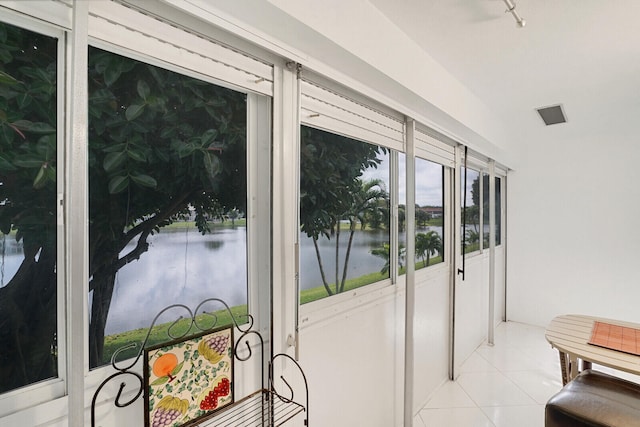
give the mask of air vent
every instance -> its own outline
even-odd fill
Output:
[[[540,115],[542,119],[547,126],[555,124],[564,123],[567,121],[563,110],[562,105],[554,105],[556,106],[551,106],[537,109],[537,111]]]

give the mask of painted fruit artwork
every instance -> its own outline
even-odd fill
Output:
[[[145,378],[147,386],[147,417],[147,426],[156,427],[176,427],[192,423],[201,418],[228,405],[233,402],[233,335],[231,327],[146,350]]]

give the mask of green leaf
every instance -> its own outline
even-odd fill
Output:
[[[127,157],[125,152],[116,152],[110,153],[106,155],[103,163],[103,167],[106,172],[111,172],[116,170],[123,164]]]
[[[120,143],[116,144],[110,145],[102,149],[102,151],[106,153],[109,152],[121,152],[125,150],[126,150],[127,144],[125,143]]]
[[[144,81],[143,80],[139,80],[137,84],[137,90],[138,94],[145,102],[150,93],[150,89],[148,84]]]
[[[19,167],[22,168],[38,168],[42,166],[43,165],[43,161],[39,159],[31,158],[32,159],[24,158],[22,159],[18,159],[14,160],[14,164]]]
[[[144,111],[144,109],[145,105],[131,104],[127,109],[125,113],[125,116],[128,121],[130,121],[134,120],[141,115]]]
[[[142,149],[130,147],[127,151],[128,156],[132,159],[139,162],[145,162],[147,161],[147,157],[145,153]]]
[[[176,375],[182,368],[184,364],[184,361],[183,361],[174,368],[171,372],[172,375]]]
[[[159,378],[150,384],[150,386],[154,386],[161,385],[167,382],[170,379],[167,376]]]
[[[11,85],[19,83],[18,82],[18,80],[13,77],[5,72],[0,70],[0,84],[7,84]]]
[[[36,189],[40,189],[44,187],[47,181],[47,176],[46,171],[47,165],[43,164],[40,168],[33,182],[33,188]]]
[[[110,194],[116,194],[123,191],[129,184],[129,179],[127,176],[123,176],[119,175],[114,177],[110,180],[108,185]]]
[[[122,73],[122,69],[120,65],[120,62],[116,61],[112,61],[106,68],[104,72],[104,80],[106,85],[109,86],[116,82]]]
[[[206,131],[202,135],[201,139],[203,146],[207,146],[208,145],[212,142],[214,141],[218,134],[218,131],[215,129],[210,129]]]
[[[152,177],[148,175],[140,174],[134,174],[136,175],[131,175],[131,179],[137,184],[144,187],[152,188],[156,188],[157,186],[157,181]]]
[[[44,134],[51,133],[55,132],[55,128],[50,125],[46,123],[40,122],[33,122],[26,120],[19,120],[12,123],[15,127],[23,131],[34,133]]]
[[[195,149],[194,145],[190,143],[182,143],[177,146],[178,157],[182,158],[187,157],[193,153]]]
[[[222,163],[219,158],[210,152],[204,152],[204,166],[207,173],[209,179],[212,180],[222,171]]]

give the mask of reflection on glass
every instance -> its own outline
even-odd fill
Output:
[[[300,237],[300,301],[304,303],[337,294],[384,279],[389,277],[390,250],[389,229],[389,155],[385,148],[308,127],[301,127]]]
[[[415,217],[416,231],[415,240],[416,270],[444,261],[444,244],[443,233],[444,219],[443,166],[420,158],[416,158],[415,165],[415,204]]]
[[[158,311],[171,304],[180,303],[194,309],[203,298],[217,297],[246,311],[247,296],[246,241],[246,96],[231,90],[95,48],[89,48],[89,240],[90,304],[89,351],[91,368],[107,363],[114,350],[132,341],[142,341],[149,325]]]
[[[461,167],[461,193],[466,203],[466,211],[463,203],[462,206],[462,233],[464,253],[468,253],[476,251],[480,249],[480,189],[479,185],[480,173],[471,169],[467,169],[466,191],[465,193],[464,171],[465,167]]]
[[[57,300],[56,169],[57,144],[56,139],[57,111],[57,48],[58,40],[0,22],[0,249],[2,253],[0,271],[0,393],[58,376],[57,323]]]

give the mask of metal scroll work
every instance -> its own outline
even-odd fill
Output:
[[[145,381],[139,373],[132,371],[143,355],[153,329],[161,316],[170,311],[181,315],[167,328],[167,341],[187,338],[194,333],[206,333],[221,327],[217,313],[204,311],[204,306],[213,303],[221,304],[230,316],[232,325],[241,333],[235,341],[232,351],[235,360],[245,362],[251,358],[259,345],[261,361],[261,389],[208,417],[204,417],[199,424],[203,426],[232,425],[279,426],[300,413],[304,413],[305,417],[304,423],[308,426],[308,390],[306,378],[299,364],[293,360],[303,379],[306,395],[306,405],[301,405],[293,400],[293,391],[284,378],[280,377],[290,390],[290,397],[283,397],[275,391],[273,379],[273,361],[277,358],[285,357],[291,359],[288,355],[276,355],[269,362],[269,389],[265,388],[265,352],[263,339],[259,332],[253,330],[254,318],[248,314],[234,315],[225,301],[215,298],[210,298],[202,301],[194,311],[182,304],[174,304],[166,307],[155,316],[142,343],[131,343],[120,348],[112,355],[111,365],[115,372],[103,380],[94,393],[91,404],[91,426],[96,427],[95,411],[99,394],[108,383],[120,384],[113,404],[119,408],[127,407],[139,399],[145,389]],[[119,361],[118,356],[130,349],[137,349],[137,353],[133,359]],[[190,319],[190,326],[184,332],[176,333],[176,325],[183,319]],[[258,414],[247,425],[248,411],[254,411]],[[134,397],[124,399],[125,390]],[[249,343],[257,340],[256,345]]]

